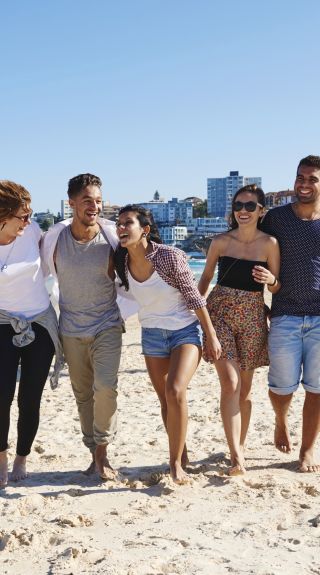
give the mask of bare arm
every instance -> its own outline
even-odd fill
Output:
[[[278,242],[275,238],[270,236],[268,242],[267,260],[268,266],[268,270],[262,266],[255,266],[252,273],[255,281],[262,283],[267,284],[268,290],[273,294],[277,293],[281,289],[281,284],[279,280],[278,280],[280,268],[280,251]]]
[[[201,295],[206,295],[211,281],[213,277],[220,253],[220,243],[219,239],[214,239],[211,243],[207,255],[206,264],[203,272],[199,281],[198,288]]]
[[[214,328],[211,321],[210,317],[206,308],[197,308],[195,312],[201,324],[202,328],[206,335],[207,341],[207,349],[208,359],[211,359],[212,361],[220,359],[221,354],[221,345],[218,339]]]

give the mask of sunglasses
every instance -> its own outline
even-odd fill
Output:
[[[11,216],[13,217],[20,220],[25,223],[27,223],[30,219],[32,215],[32,210],[30,213],[23,216],[19,216],[13,215]]]
[[[239,201],[235,201],[233,206],[233,210],[236,212],[238,212],[242,210],[243,208],[248,212],[253,212],[255,211],[257,206],[262,207],[263,207],[260,203],[252,201],[243,202]]]

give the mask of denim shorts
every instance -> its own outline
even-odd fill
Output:
[[[196,321],[183,328],[176,330],[170,330],[158,328],[150,328],[142,327],[142,354],[146,356],[167,358],[170,357],[171,351],[184,344],[192,344],[199,347],[202,347],[202,332],[201,327],[198,321]]]
[[[269,376],[269,387],[272,392],[279,395],[287,395],[296,391],[301,381],[305,390],[309,392],[319,394],[320,392],[320,316],[294,316],[285,315],[272,318],[271,321],[269,337],[269,357],[270,361]]]

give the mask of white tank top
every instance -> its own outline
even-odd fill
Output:
[[[39,243],[41,235],[41,231],[37,223],[32,222],[25,230],[23,235],[17,237],[13,243],[6,245],[0,245],[0,267],[4,268],[0,273],[0,308],[9,312],[15,312],[28,319],[36,315],[45,310],[49,307],[49,297],[46,289],[40,264]]]
[[[176,330],[181,329],[194,322],[197,318],[194,312],[188,309],[184,299],[179,290],[170,286],[154,271],[150,278],[142,282],[135,281],[128,268],[128,275],[130,292],[136,300],[139,306],[138,315],[142,327]]]

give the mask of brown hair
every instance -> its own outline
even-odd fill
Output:
[[[4,180],[0,180],[0,221],[3,221],[8,218],[15,214],[21,207],[25,208],[29,204],[31,203],[31,197],[29,192],[22,186],[11,181]]]
[[[83,189],[90,185],[96,186],[100,189],[102,185],[102,181],[99,177],[89,173],[84,174],[80,174],[70,179],[68,183],[68,188],[67,192],[70,199],[72,199],[76,196],[81,193]]]

